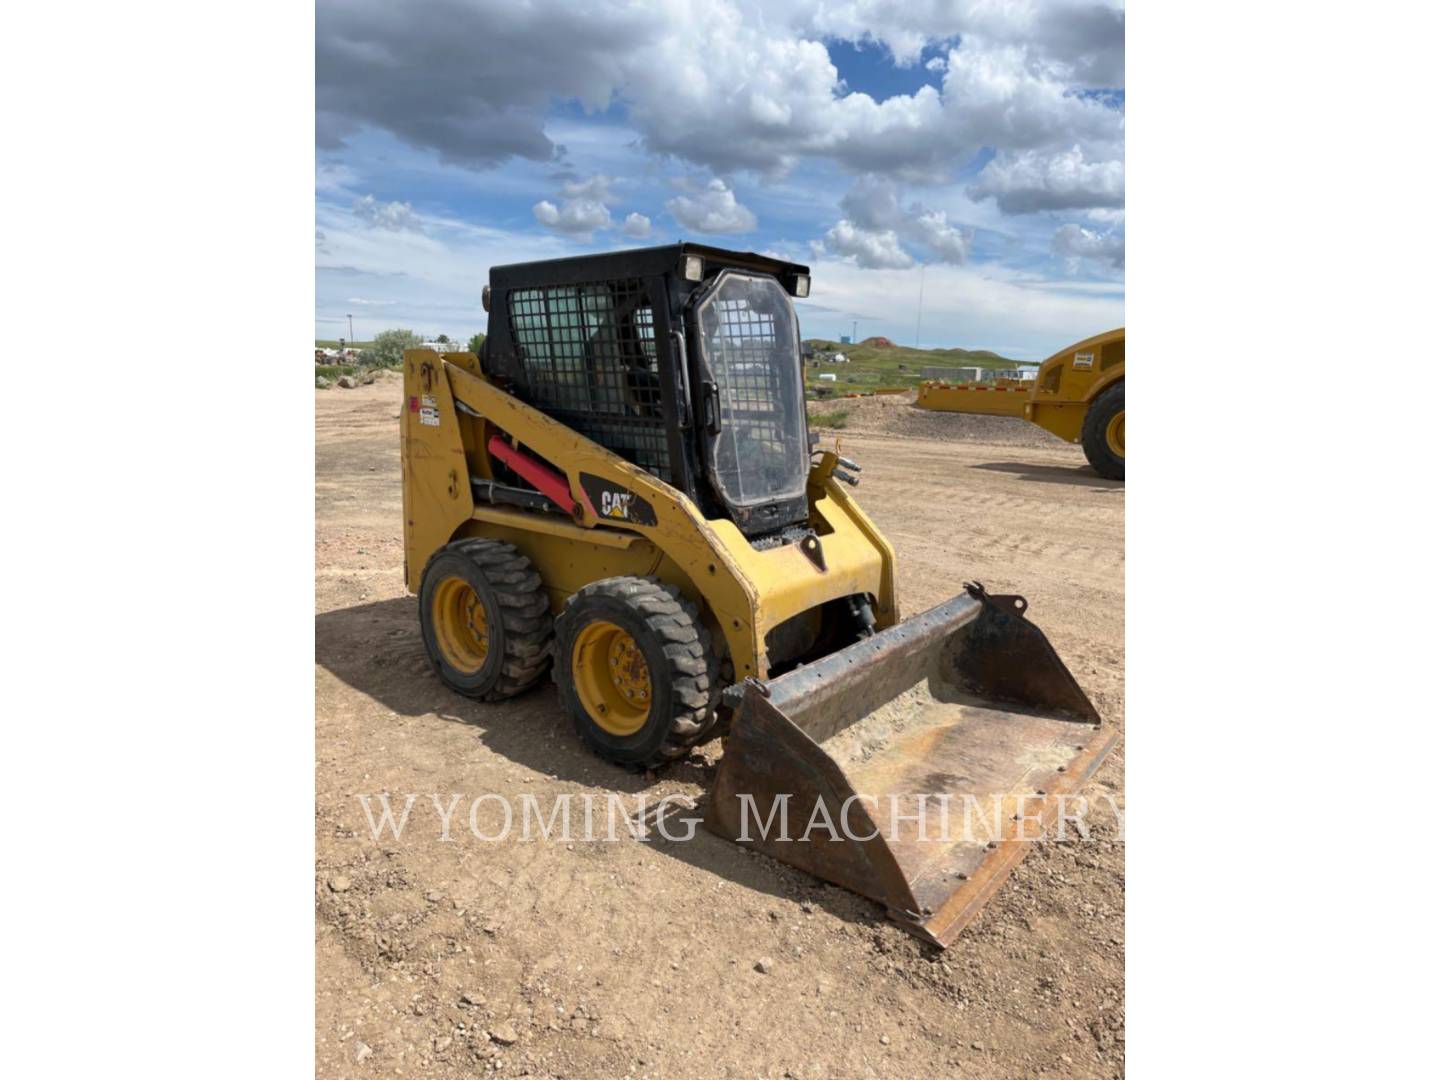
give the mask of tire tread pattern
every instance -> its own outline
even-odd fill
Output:
[[[1123,379],[1104,390],[1092,401],[1086,413],[1082,428],[1082,446],[1089,463],[1096,473],[1106,479],[1123,481],[1125,477],[1125,464],[1123,456],[1118,458],[1109,448],[1106,438],[1106,429],[1113,414],[1124,409],[1124,383]],[[1119,409],[1114,406],[1118,401]]]
[[[664,642],[662,650],[668,662],[669,671],[652,675],[652,679],[667,679],[672,687],[673,715],[666,736],[648,760],[637,764],[644,768],[654,768],[687,755],[690,749],[703,741],[715,726],[719,687],[719,663],[713,649],[711,635],[694,603],[685,597],[676,586],[665,584],[654,578],[629,576],[604,579],[585,586],[572,596],[558,619],[564,621],[571,605],[585,597],[603,595],[618,600],[634,611],[656,638]],[[551,675],[558,681],[561,677],[561,665],[556,664]]]
[[[505,653],[499,675],[494,685],[480,696],[483,701],[496,702],[511,698],[531,688],[543,677],[553,651],[553,620],[548,599],[541,579],[528,558],[510,544],[495,539],[472,538],[450,543],[436,553],[460,553],[472,561],[492,587],[501,610],[501,636]]]

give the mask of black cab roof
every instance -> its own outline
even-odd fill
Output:
[[[739,269],[751,269],[783,279],[798,274],[809,274],[809,267],[753,252],[741,252],[688,242],[673,244],[494,266],[490,271],[490,284],[495,291],[529,286],[679,274],[683,257],[697,254],[709,262]]]

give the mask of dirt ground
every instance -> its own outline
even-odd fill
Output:
[[[618,770],[583,751],[549,683],[507,704],[478,704],[449,693],[429,671],[402,573],[398,380],[316,392],[316,896],[317,1074],[322,1077],[374,1076],[721,1077],[1121,1076],[1124,1064],[1124,848],[1116,815],[1092,817],[1092,841],[1040,845],[950,950],[929,949],[888,921],[878,906],[703,832],[691,842],[479,841],[469,832],[468,807],[478,795],[637,794],[702,793],[718,743],[650,779]],[[955,595],[967,579],[1029,598],[1031,612],[1107,720],[1123,730],[1124,488],[1089,473],[1080,452],[1019,421],[920,413],[900,397],[836,403],[853,411],[839,437],[865,470],[857,496],[898,550],[902,604],[912,614]],[[419,793],[403,836],[374,839],[359,797],[387,792],[400,810],[406,793]],[[1123,742],[1086,791],[1096,803],[1107,793],[1123,808]],[[430,793],[462,796],[446,843]],[[488,806],[479,827],[500,827]]]

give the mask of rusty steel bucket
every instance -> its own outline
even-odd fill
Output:
[[[1037,839],[1046,834],[1119,737],[1102,727],[1099,714],[1042,632],[1025,618],[1026,601],[1014,596],[989,596],[980,585],[969,585],[965,594],[816,662],[766,682],[745,682],[705,814],[708,829],[883,904],[906,929],[940,946],[949,945],[982,908]]]

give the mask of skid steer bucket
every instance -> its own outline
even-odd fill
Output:
[[[1100,716],[1041,631],[1024,617],[1026,602],[1017,596],[991,597],[977,584],[961,596],[768,683],[745,682],[705,817],[709,829],[881,903],[906,929],[942,947],[951,943],[1062,811],[1073,816],[1077,807],[1064,805],[1095,771],[1118,737],[1101,729]]]

